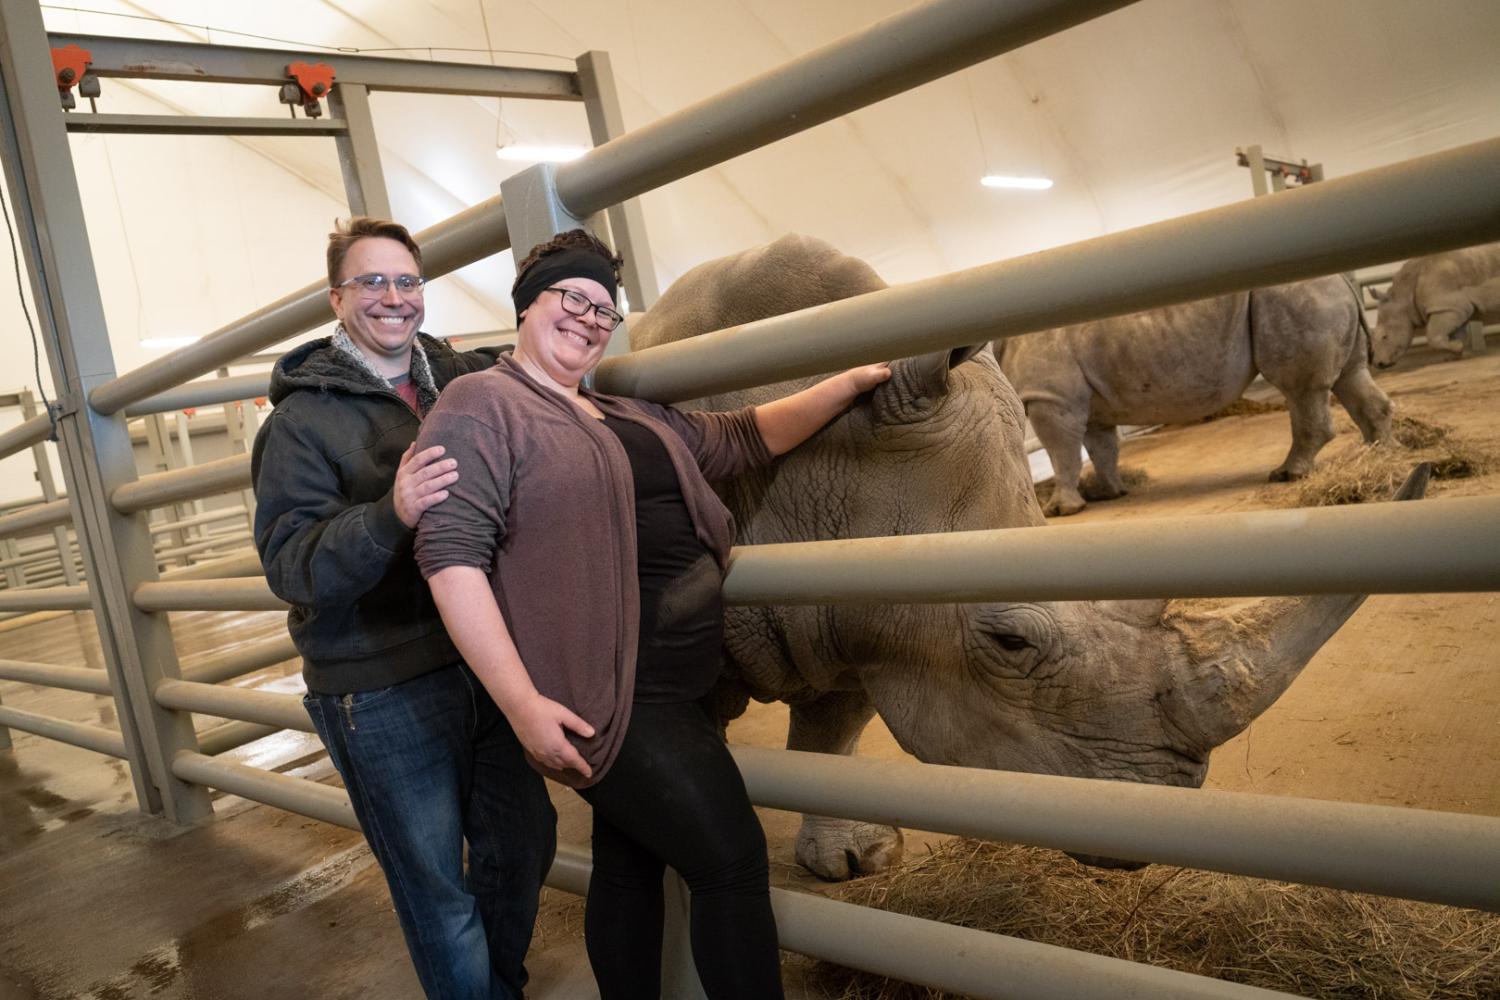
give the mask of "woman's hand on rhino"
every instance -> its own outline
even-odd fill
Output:
[[[852,387],[851,398],[871,390],[880,384],[888,380],[892,374],[890,362],[882,362],[874,364],[853,368],[846,371],[844,375],[849,381]]]
[[[594,728],[565,706],[538,693],[533,693],[531,697],[514,706],[506,713],[519,740],[527,752],[543,766],[556,771],[575,770],[586,778],[592,776],[592,769],[568,738],[568,730],[586,738],[594,735]]]

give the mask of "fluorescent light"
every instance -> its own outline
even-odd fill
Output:
[[[179,336],[177,337],[162,337],[146,338],[139,341],[142,347],[155,350],[164,350],[180,348],[197,342],[201,338],[197,336]]]
[[[588,148],[577,146],[551,146],[507,144],[496,149],[496,155],[500,160],[531,162],[566,162],[577,159],[588,152]]]
[[[986,187],[1028,190],[1045,190],[1053,187],[1053,180],[1043,177],[1023,177],[988,175],[981,178],[981,184]]]

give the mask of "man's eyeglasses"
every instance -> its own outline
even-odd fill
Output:
[[[337,284],[335,288],[342,288],[353,285],[364,297],[377,298],[383,296],[389,286],[393,285],[403,298],[414,298],[422,295],[426,279],[418,275],[404,274],[391,277],[377,273],[357,275]]]
[[[581,318],[587,315],[591,309],[595,312],[595,323],[604,331],[612,331],[624,320],[624,316],[612,308],[594,303],[588,297],[577,291],[559,286],[553,286],[542,290],[560,292],[562,307],[567,313]]]

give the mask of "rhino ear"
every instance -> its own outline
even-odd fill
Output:
[[[944,397],[948,391],[950,372],[958,366],[972,359],[988,346],[984,343],[936,352],[899,360],[893,364],[893,382],[898,382],[911,398],[930,400]]]

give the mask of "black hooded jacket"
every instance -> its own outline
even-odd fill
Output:
[[[404,681],[460,660],[411,553],[415,534],[400,521],[394,508],[393,485],[400,457],[417,436],[420,421],[400,396],[326,337],[295,348],[276,364],[269,389],[274,409],[257,435],[251,461],[256,500],[255,540],[272,592],[293,605],[287,627],[304,661],[304,675],[309,691],[336,694],[373,690]],[[420,409],[426,414],[442,387],[456,376],[493,366],[496,349],[458,353],[434,338],[418,334],[434,384],[417,378]]]

